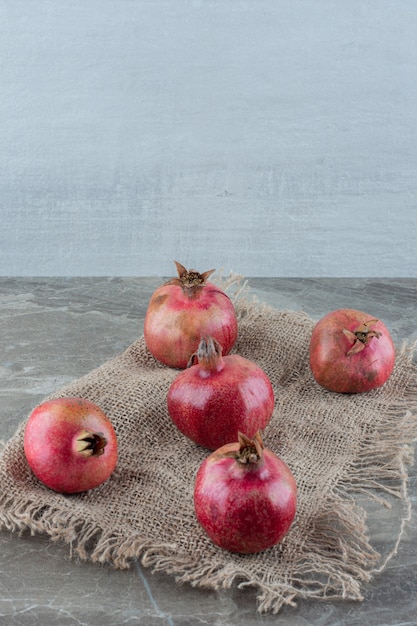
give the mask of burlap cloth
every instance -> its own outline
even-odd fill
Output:
[[[412,462],[413,446],[417,433],[417,379],[412,346],[404,345],[398,351],[394,372],[386,386],[366,394],[350,396],[326,392],[315,383],[309,370],[308,349],[313,321],[304,313],[275,310],[253,299],[235,280],[229,280],[239,320],[239,336],[234,351],[256,362],[270,376],[276,396],[276,407],[270,424],[263,433],[265,445],[281,456],[292,469],[298,484],[298,507],[295,522],[282,544],[257,555],[233,555],[214,546],[196,522],[193,507],[193,484],[198,467],[209,452],[186,439],[170,421],[166,407],[167,389],[178,372],[157,363],[147,350],[142,337],[105,364],[48,397],[83,396],[98,404],[111,418],[119,439],[119,463],[112,477],[103,485],[82,495],[66,496],[49,491],[32,476],[25,460],[22,443],[25,422],[3,448],[0,460],[0,526],[10,530],[46,533],[53,539],[69,543],[71,554],[99,563],[110,562],[117,568],[127,568],[135,557],[148,567],[171,574],[179,582],[215,589],[249,585],[257,588],[258,610],[276,612],[285,604],[293,604],[299,598],[337,598],[362,599],[364,584],[383,568],[396,549],[412,509],[407,494],[407,465]],[[398,513],[389,527],[393,540],[380,546],[369,530],[369,503],[378,516],[392,506]]]

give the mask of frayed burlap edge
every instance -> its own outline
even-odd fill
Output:
[[[414,444],[417,439],[417,367],[413,361],[417,343],[413,345],[404,344],[396,357],[409,365],[402,400],[391,404],[378,428],[379,436],[367,441],[348,470],[349,481],[340,481],[335,485],[322,519],[316,519],[310,537],[309,546],[313,553],[313,558],[289,568],[288,580],[249,579],[244,568],[214,560],[197,568],[194,560],[178,554],[176,543],[157,543],[139,535],[126,537],[119,536],[85,520],[71,515],[71,505],[64,511],[61,499],[56,506],[45,507],[35,499],[10,497],[5,492],[0,495],[0,526],[14,532],[47,533],[53,541],[63,541],[69,544],[71,556],[97,563],[111,562],[117,568],[128,568],[134,559],[140,559],[144,566],[172,575],[179,584],[187,583],[195,587],[214,589],[228,589],[235,585],[241,589],[250,586],[256,588],[259,612],[278,613],[284,605],[296,606],[296,599],[338,599],[363,600],[363,583],[367,583],[384,570],[390,560],[395,556],[412,513],[411,502],[408,493],[408,478],[407,469],[414,461]],[[368,528],[365,509],[357,503],[357,495],[375,499],[383,506],[390,507],[392,497],[401,503],[402,512],[398,530],[394,537],[392,547],[384,554],[373,547]],[[273,308],[250,297],[248,287],[237,274],[219,282],[227,289],[231,290],[241,319],[253,309],[267,311]],[[22,423],[16,435],[22,434],[24,427]],[[299,312],[300,321],[308,316]]]

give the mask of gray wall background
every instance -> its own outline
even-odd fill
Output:
[[[0,235],[0,273],[4,275],[174,275],[173,259],[202,271],[213,267],[252,276],[417,276],[417,1],[407,0],[0,0],[0,196],[2,224]]]

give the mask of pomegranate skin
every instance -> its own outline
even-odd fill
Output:
[[[215,450],[225,444],[236,441],[239,430],[252,438],[258,430],[263,430],[270,421],[274,407],[274,392],[268,376],[254,363],[236,354],[232,354],[221,358],[221,368],[208,370],[197,363],[182,372],[176,377],[168,390],[167,401],[168,412],[172,420],[181,432],[196,443],[211,450]]]
[[[48,487],[58,492],[70,494],[85,491],[96,487],[107,480],[116,467],[118,454],[116,434],[110,421],[97,405],[83,398],[67,397],[44,402],[34,409],[28,419],[24,434],[24,452],[30,468],[37,478]],[[101,452],[87,456],[79,452],[80,440],[83,448],[86,442],[81,439],[89,433],[95,434],[106,440]]]
[[[188,286],[179,279],[174,279],[156,289],[150,300],[144,322],[144,337],[147,348],[156,359],[167,366],[180,369],[185,369],[191,356],[196,351],[202,336],[207,335],[215,337],[223,347],[224,354],[229,353],[236,341],[238,332],[238,323],[233,303],[224,291],[204,278],[199,285],[192,285]],[[198,274],[191,269],[190,273]]]
[[[204,460],[197,473],[194,491],[194,504],[197,519],[213,543],[230,552],[248,554],[260,552],[274,546],[282,540],[290,528],[295,517],[297,492],[295,479],[287,465],[269,449],[263,449],[263,458],[256,464],[242,464],[232,455],[239,450],[239,443],[233,443],[221,447]]]
[[[363,393],[383,385],[391,375],[395,364],[395,347],[389,331],[383,322],[376,320],[369,314],[353,309],[339,309],[329,313],[319,320],[313,329],[310,341],[309,356],[310,368],[317,383],[327,390],[340,393]],[[379,335],[371,337],[366,345],[361,346],[359,341],[360,351],[348,354],[354,344],[353,339],[348,336],[349,332],[353,334],[363,325],[368,323],[372,333]]]

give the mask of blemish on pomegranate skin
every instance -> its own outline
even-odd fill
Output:
[[[159,307],[164,303],[168,296],[168,294],[160,294],[162,295],[158,295],[153,298],[152,305],[155,307]]]

